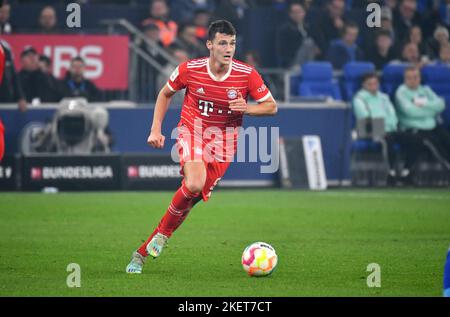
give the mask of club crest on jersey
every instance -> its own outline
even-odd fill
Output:
[[[227,91],[227,95],[229,99],[236,99],[238,95],[238,93],[235,89],[231,89]]]

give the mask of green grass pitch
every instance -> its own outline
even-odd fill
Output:
[[[173,195],[168,192],[61,193],[56,195],[35,193],[0,193],[0,296],[280,296],[441,296],[443,268],[447,250],[450,244],[450,190],[335,190],[320,192],[265,190],[217,190],[207,204],[200,203],[174,235],[160,258],[148,261],[142,275],[126,275],[124,270],[132,253],[154,228],[164,212]],[[271,276],[263,278],[249,278],[240,265],[241,253],[247,245],[256,241],[264,241],[274,246],[279,257],[278,267]],[[81,266],[81,288],[70,288],[66,286],[67,266],[72,262]],[[369,274],[366,270],[369,263],[378,263],[381,268],[381,288],[369,288],[366,283]]]

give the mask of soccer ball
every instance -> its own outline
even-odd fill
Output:
[[[242,264],[245,271],[251,276],[266,276],[272,273],[276,266],[278,261],[278,257],[276,253],[274,248],[270,245],[266,243],[262,242],[257,242],[247,246],[242,255]]]

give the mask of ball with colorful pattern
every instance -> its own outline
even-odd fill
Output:
[[[248,275],[258,277],[267,276],[271,274],[274,270],[277,265],[278,261],[278,257],[273,247],[267,243],[263,242],[256,242],[246,247],[242,255],[242,264],[244,269]]]

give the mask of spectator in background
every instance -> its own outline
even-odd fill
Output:
[[[52,70],[51,65],[52,64],[51,60],[48,56],[44,55],[40,55],[39,58],[39,67],[43,73],[48,74],[52,74]]]
[[[314,30],[313,37],[320,50],[321,57],[325,57],[328,51],[329,45],[332,40],[339,38],[341,34],[345,24],[345,19],[344,15],[345,11],[345,0],[330,0],[326,6],[326,10],[318,16],[312,29]]]
[[[23,89],[27,102],[34,105],[38,105],[42,102],[49,102],[46,95],[48,88],[45,74],[40,70],[39,65],[39,56],[36,50],[32,46],[27,46],[22,52],[20,57],[21,59],[21,69],[18,75],[20,83]]]
[[[12,55],[11,50],[7,42],[0,40],[0,45],[2,48],[5,56],[4,65],[3,75],[3,79],[0,85],[0,103],[17,103],[20,111],[26,111],[27,107],[27,103],[17,74],[15,69]]]
[[[249,3],[245,0],[216,0],[217,2],[214,14],[215,19],[225,19],[232,23],[235,27],[238,34],[242,32],[243,22],[244,20],[245,10],[249,8]],[[240,47],[239,43],[236,47]]]
[[[232,23],[236,29],[238,34],[244,34],[243,29],[245,21],[245,13],[252,3],[252,0],[216,0],[216,5],[213,14],[215,20],[224,19]],[[236,55],[239,56],[242,54],[242,50],[244,46],[243,42],[244,40],[243,36],[238,36],[236,39]]]
[[[176,67],[176,65],[167,64],[165,67],[163,72],[159,73],[157,81],[157,85],[156,90],[159,91],[167,83],[167,79],[172,73]],[[179,47],[174,46],[169,49],[170,54],[174,57],[178,65],[187,61],[190,59],[188,52],[183,49]],[[172,98],[172,103],[181,107],[183,103],[184,99],[184,95],[185,89],[183,89],[183,93],[175,94]]]
[[[341,69],[347,63],[351,61],[357,61],[363,59],[363,55],[362,50],[357,46],[356,41],[358,36],[359,30],[358,26],[354,23],[348,22],[344,27],[342,32],[342,38],[337,40],[333,40],[330,45],[327,55],[327,59],[332,63],[334,69]]]
[[[5,1],[0,7],[0,34],[11,34],[13,30],[13,28],[9,20],[10,18],[10,4]]]
[[[150,23],[151,24],[147,24],[143,29],[143,32],[146,38],[152,42],[157,46],[161,48],[165,47],[161,41],[160,35],[160,31],[157,25]],[[145,51],[149,54],[160,64],[164,64],[166,60],[160,55],[159,50],[157,50],[154,46],[148,45],[148,44],[144,42],[141,47]]]
[[[404,45],[401,51],[401,54],[400,59],[395,60],[391,62],[396,64],[399,63],[407,63],[411,65],[412,66],[419,68],[419,69],[423,67],[428,61],[426,58],[424,59],[421,58],[418,46],[414,43],[410,42]]]
[[[153,24],[157,26],[159,30],[160,40],[164,47],[167,47],[174,43],[177,35],[178,29],[178,24],[175,22],[169,19],[169,8],[165,0],[153,0],[150,5],[150,17],[143,21],[142,24],[143,28],[149,24]]]
[[[381,30],[388,31],[393,41],[395,42],[397,38],[393,24],[392,11],[393,10],[386,6],[381,8]]]
[[[365,54],[370,55],[376,46],[376,38],[380,32],[387,33],[391,38],[392,45],[395,46],[396,42],[395,43],[396,36],[392,21],[392,12],[390,8],[386,6],[381,8],[381,26],[378,28],[363,28],[364,32],[361,37],[361,41],[362,41],[361,45],[363,45]]]
[[[194,12],[193,24],[195,25],[196,29],[196,37],[201,41],[205,43],[208,37],[208,29],[210,22],[211,18],[211,14],[210,11],[199,9]]]
[[[45,34],[52,34],[59,33],[60,31],[57,26],[57,18],[55,9],[51,6],[47,6],[42,9],[42,10],[39,17],[38,26],[38,32]]]
[[[209,0],[171,0],[170,3],[170,7],[172,14],[173,19],[179,23],[184,24],[188,23],[192,23],[195,18],[196,13],[200,11],[207,12],[212,12],[214,9],[213,1]]]
[[[45,76],[46,84],[47,88],[45,92],[43,93],[43,97],[44,101],[51,102],[59,102],[62,98],[60,83],[53,75],[52,70],[52,62],[50,58],[45,55],[39,55],[39,67],[42,72]]]
[[[144,26],[143,32],[146,38],[150,42],[155,44],[153,45],[146,42],[148,41],[143,41],[140,46],[143,50],[149,54],[159,65],[164,65],[168,62],[163,56],[160,49],[163,49],[164,47],[160,39],[160,32],[158,26],[152,23],[151,23]],[[138,63],[137,70],[139,74],[140,81],[147,87],[148,87],[149,97],[144,96],[142,97],[146,99],[151,98],[155,98],[157,82],[157,78],[160,71],[152,65],[141,59],[138,59],[137,62]]]
[[[450,0],[445,0],[445,4],[443,6],[442,4],[440,15],[443,23],[449,30],[450,28]]]
[[[142,31],[147,39],[153,42],[158,45],[158,46],[163,47],[163,43],[161,42],[160,31],[157,25],[152,23],[148,23],[143,27]]]
[[[401,149],[405,162],[406,171],[402,175],[407,176],[413,165],[416,154],[421,146],[421,141],[413,136],[398,131],[398,119],[395,109],[390,100],[389,96],[383,93],[379,89],[380,85],[378,77],[375,73],[367,73],[362,78],[362,87],[353,98],[353,111],[357,119],[376,118],[380,118],[384,119],[385,133],[386,131],[385,140],[387,144],[388,158],[392,176],[400,174],[402,172],[397,170],[396,154],[395,145],[398,143],[402,145]]]
[[[353,109],[357,119],[372,118],[384,118],[385,130],[387,133],[396,132],[398,121],[395,110],[389,98],[390,97],[379,90],[379,81],[378,76],[374,73],[364,74],[361,81],[362,87],[353,98]]]
[[[258,52],[254,50],[248,50],[250,51],[246,51],[244,55],[244,62],[250,65],[256,69],[259,69],[260,67],[261,60],[260,56]]]
[[[408,40],[409,30],[411,28],[415,25],[422,25],[422,20],[419,13],[417,11],[417,0],[400,0],[397,8],[394,12],[394,28],[398,35],[397,42],[404,42]]]
[[[395,53],[393,45],[393,41],[391,36],[389,32],[384,30],[380,30],[377,34],[375,40],[375,48],[369,51],[368,58],[375,66],[377,70],[381,70],[384,66],[390,62],[395,59]]]
[[[450,67],[450,43],[446,43],[448,44],[446,45],[441,46],[439,56],[435,63],[436,65],[440,65]]]
[[[428,53],[431,59],[436,59],[439,55],[440,47],[443,46],[447,45],[449,41],[449,32],[446,27],[442,26],[438,26],[435,30],[433,34],[433,38],[429,40],[428,45]]]
[[[193,25],[184,25],[178,30],[180,30],[177,42],[177,45],[181,47],[182,49],[186,51],[191,59],[198,58],[208,55],[208,50],[206,47],[206,45],[197,38],[196,27]]]
[[[445,105],[443,99],[439,97],[427,86],[421,85],[421,77],[420,70],[415,67],[411,67],[405,70],[404,79],[404,84],[398,88],[395,95],[400,125],[401,129],[419,137],[424,140],[436,158],[450,170],[450,134],[442,126],[438,125],[437,118],[444,109]]]
[[[422,3],[422,10],[421,17],[422,23],[420,26],[423,32],[423,38],[426,39],[432,37],[434,31],[438,25],[444,23],[440,13],[441,0],[422,1],[418,0]]]
[[[85,78],[85,64],[84,60],[80,57],[76,57],[71,60],[70,68],[66,75],[66,76],[62,83],[62,91],[63,97],[82,97],[86,99],[90,102],[96,102],[101,100],[100,92],[94,83],[89,80]]]
[[[254,50],[249,50],[244,53],[244,59],[243,61],[253,67],[259,71],[260,71],[261,65],[261,58],[259,52]],[[274,96],[276,96],[277,92],[275,83],[274,82],[271,77],[264,74],[260,72],[261,77],[262,77],[264,82]]]
[[[309,27],[305,22],[306,11],[304,5],[297,2],[293,2],[288,7],[289,20],[278,28],[276,39],[276,49],[279,60],[278,64],[282,67],[287,68],[295,67],[314,59],[317,49],[315,44],[309,34]]]
[[[411,42],[416,44],[419,50],[420,57],[421,56],[426,56],[427,54],[427,48],[423,40],[422,33],[422,31],[420,27],[416,25],[414,25],[409,29],[409,33],[408,37],[407,42]]]
[[[361,39],[363,43],[364,47],[364,51],[367,56],[373,55],[373,51],[376,50],[376,46],[377,38],[380,33],[387,34],[391,37],[391,42],[392,50],[395,51],[396,47],[396,36],[392,21],[392,12],[390,8],[386,6],[381,8],[381,28],[365,28],[365,34],[362,35]]]
[[[397,7],[398,3],[398,0],[384,0],[384,4],[393,11]]]

